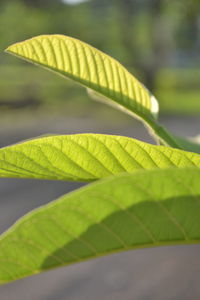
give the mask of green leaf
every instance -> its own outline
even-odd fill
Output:
[[[145,169],[166,168],[174,166],[181,167],[197,166],[200,167],[200,155],[163,146],[156,146],[126,137],[96,134],[78,134],[76,135],[50,136],[29,140],[22,143],[0,149],[0,177],[33,178],[63,180],[91,181],[112,175],[127,172],[131,173],[139,169]]]
[[[187,151],[191,151],[197,153],[199,153],[200,155],[200,143],[199,136],[192,138],[194,137],[190,138],[186,138],[175,136],[174,138],[183,149]]]
[[[149,131],[157,141],[158,137],[165,144],[179,149],[180,147],[169,133],[161,126],[156,121],[158,110],[158,103],[154,96],[131,74],[118,62],[109,56],[91,46],[79,40],[62,35],[42,35],[13,45],[7,48],[6,51],[30,62],[40,65],[61,75],[77,82],[96,93],[98,99],[103,99],[110,103],[116,103],[117,108],[121,109],[138,117],[146,124]]]
[[[42,35],[10,46],[6,51],[29,61],[40,65],[56,72],[64,76],[74,80],[88,88],[92,89],[97,92],[115,101],[144,119],[148,118],[152,119],[158,111],[158,105],[156,100],[151,95],[147,89],[135,78],[119,63],[109,56],[89,45],[76,39],[62,35]]]
[[[172,168],[167,170],[139,171],[133,174],[123,174],[91,184],[65,196],[26,215],[1,237],[0,242],[0,283],[4,283],[41,272],[49,269],[66,265],[115,252],[138,248],[166,245],[200,243],[200,168],[182,169]]]

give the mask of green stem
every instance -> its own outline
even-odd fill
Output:
[[[170,146],[174,148],[182,149],[182,148],[176,141],[170,133],[163,127],[154,120],[152,120],[152,123],[150,120],[146,120],[148,127],[150,130],[150,134],[153,135],[154,139],[157,139],[155,140],[160,142],[160,141],[166,146]]]

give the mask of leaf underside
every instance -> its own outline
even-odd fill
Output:
[[[181,167],[200,166],[200,155],[171,148],[162,146],[156,146],[149,144],[127,137],[96,134],[76,134],[72,135],[49,136],[30,140],[24,142],[0,149],[0,177],[31,178],[62,180],[91,181],[105,177],[125,172],[131,173],[140,169],[144,169],[167,168],[176,166]]]
[[[0,242],[0,283],[4,283],[41,272],[45,270],[69,264],[115,252],[138,248],[177,244],[200,243],[200,170],[196,168],[182,169],[172,168],[167,170],[139,171],[133,174],[123,174],[93,183],[67,195],[26,215],[1,237]]]
[[[148,119],[152,121],[158,112],[158,104],[156,100],[144,86],[117,61],[104,53],[81,41],[64,35],[42,35],[13,45],[7,48],[6,51],[30,62],[38,64],[46,68],[54,71],[81,84],[87,88],[91,89],[124,107],[144,120]]]
[[[187,151],[194,151],[192,152],[199,153],[200,155],[200,144],[198,140],[196,143],[195,138],[186,138],[175,136],[174,138],[181,147],[183,149]]]

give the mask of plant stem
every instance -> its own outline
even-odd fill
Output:
[[[182,148],[176,141],[172,135],[162,126],[156,122],[155,121],[155,120],[151,122],[150,120],[146,120],[148,129],[150,133],[156,141],[166,146],[170,146],[174,148],[182,149]]]

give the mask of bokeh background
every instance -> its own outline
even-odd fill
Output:
[[[66,134],[70,133],[91,132],[126,135],[150,142],[153,142],[141,124],[130,117],[89,99],[85,90],[72,82],[3,53],[4,49],[11,44],[41,34],[66,34],[82,40],[98,48],[122,62],[127,68],[151,90],[159,101],[161,112],[161,122],[178,135],[193,136],[200,134],[200,0],[34,0],[0,0],[0,146],[5,146],[23,139],[48,133]],[[7,300],[21,299],[40,300],[90,300],[111,299],[143,300],[200,299],[200,287],[199,283],[200,267],[199,258],[200,246],[178,246],[132,251],[102,258],[53,271],[9,284],[0,288],[0,299]],[[0,179],[0,233],[5,230],[22,215],[32,209],[48,202],[81,185],[72,183],[6,179]]]

